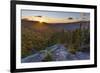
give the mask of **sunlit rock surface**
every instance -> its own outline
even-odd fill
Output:
[[[67,60],[67,57],[69,53],[68,52],[66,48],[62,45],[59,44],[54,46],[57,48],[55,49],[51,52],[52,57],[54,61],[60,61]]]

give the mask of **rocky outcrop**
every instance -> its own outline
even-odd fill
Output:
[[[44,61],[47,56],[49,55],[51,57],[52,61],[62,61],[75,60],[85,60],[90,58],[90,54],[85,52],[76,52],[76,54],[72,54],[68,52],[68,49],[63,46],[65,45],[60,44],[56,44],[56,45],[49,47],[48,47],[44,50],[41,51],[37,53],[32,55],[25,58],[22,58],[21,62],[23,63],[30,62],[40,62]]]

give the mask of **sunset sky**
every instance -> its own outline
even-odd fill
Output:
[[[44,22],[53,23],[57,23],[57,22],[61,23],[64,22],[62,23],[70,22],[74,22],[80,20],[81,20],[81,16],[85,15],[84,16],[85,20],[89,20],[90,18],[90,13],[86,13],[74,12],[61,12],[47,11],[43,11],[29,10],[22,10],[21,12],[22,18],[26,18],[30,20],[34,20]],[[75,18],[72,20],[68,20],[69,17]],[[39,17],[40,15],[41,17],[42,18]]]

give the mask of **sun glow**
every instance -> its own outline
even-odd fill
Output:
[[[39,21],[41,24],[43,22],[43,18],[41,17]]]

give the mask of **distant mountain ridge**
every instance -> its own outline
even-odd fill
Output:
[[[25,28],[29,28],[36,27],[34,26],[40,25],[39,28],[41,25],[41,28],[46,27],[47,30],[47,27],[54,28],[56,28],[68,30],[72,30],[79,29],[81,24],[82,29],[83,28],[89,29],[90,25],[90,21],[82,21],[78,22],[66,23],[48,23],[44,22],[40,23],[39,21],[31,21],[26,19],[22,19],[21,22],[22,29],[24,27]]]

